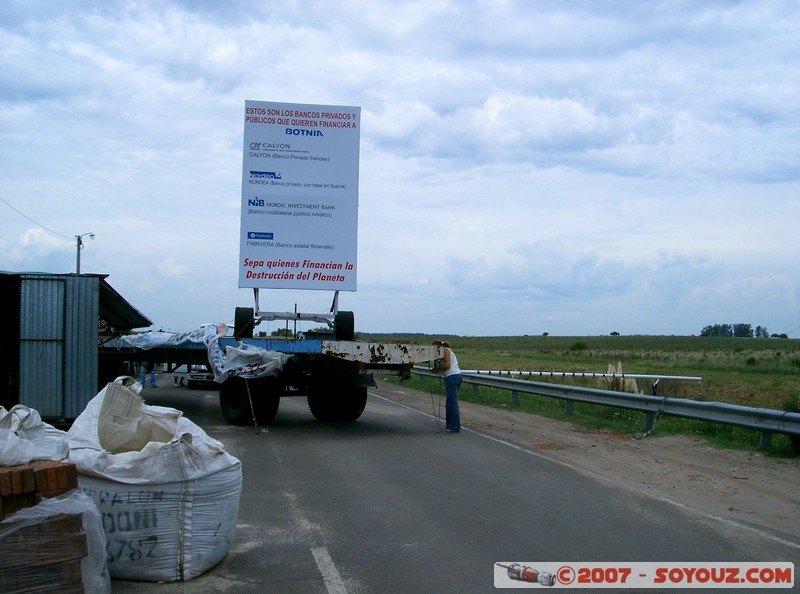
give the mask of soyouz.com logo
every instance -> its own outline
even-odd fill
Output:
[[[624,563],[534,562],[496,562],[494,568],[494,584],[496,588],[589,588],[624,589],[628,588],[679,589],[703,588],[720,589],[739,589],[794,588],[794,564],[789,562],[744,563],[732,562],[724,563],[712,562]]]

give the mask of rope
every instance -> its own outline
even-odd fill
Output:
[[[257,421],[250,389],[248,380],[244,379],[247,391],[251,412],[254,427],[256,431],[256,434],[259,434],[260,432]]]
[[[428,384],[431,401],[433,416],[436,421],[438,430],[442,431],[443,429],[441,421],[441,404],[442,398],[441,391],[439,392],[438,411],[437,413],[436,406],[434,400],[433,385],[433,378],[428,375]]]

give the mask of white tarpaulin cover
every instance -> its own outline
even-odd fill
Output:
[[[216,335],[218,325],[214,324],[206,324],[191,332],[179,333],[156,331],[148,332],[123,336],[120,340],[124,343],[137,348],[146,349],[165,346],[176,346],[187,343],[203,343],[207,341],[207,336]]]
[[[186,333],[150,332],[122,337],[121,341],[128,345],[145,350],[160,347],[176,346],[190,342],[206,344],[208,352],[208,359],[216,381],[220,383],[233,376],[252,378],[276,375],[288,361],[289,356],[283,353],[263,349],[244,343],[239,343],[238,347],[227,346],[223,353],[218,340],[227,333],[228,326],[224,324],[207,324],[194,331]]]
[[[211,568],[224,558],[230,547],[238,513],[242,482],[241,461],[226,452],[223,446],[175,409],[145,404],[138,392],[142,386],[128,377],[126,381],[120,379],[107,385],[87,406],[67,433],[69,460],[77,465],[80,486],[94,501],[100,512],[107,539],[107,562],[110,575],[115,578],[156,581],[190,580]]]

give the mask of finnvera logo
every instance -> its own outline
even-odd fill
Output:
[[[274,239],[274,233],[270,232],[259,232],[247,231],[247,238],[250,240],[270,240],[270,241]]]

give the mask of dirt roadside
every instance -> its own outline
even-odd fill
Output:
[[[519,446],[550,459],[566,464],[612,483],[716,517],[770,533],[794,543],[800,543],[800,522],[797,517],[800,498],[800,459],[772,459],[757,452],[746,452],[718,449],[697,438],[678,436],[659,436],[657,430],[645,438],[637,440],[628,435],[607,431],[587,430],[565,422],[532,415],[461,402],[460,407],[463,429],[476,431]],[[440,407],[438,395],[431,399],[431,394],[379,380],[377,394],[431,415]],[[442,398],[440,415],[444,416],[444,403]]]

